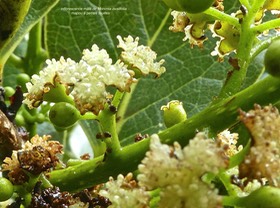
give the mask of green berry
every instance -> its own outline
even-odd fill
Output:
[[[280,39],[273,41],[269,47],[268,48],[265,54],[264,63],[266,71],[271,75],[276,77],[280,77]]]
[[[213,5],[213,4],[215,0],[163,0],[167,6],[174,10],[179,11],[185,11],[189,13],[200,13],[206,10]]]
[[[11,198],[13,194],[14,190],[13,185],[8,179],[1,177],[0,180],[0,201],[5,201]]]
[[[17,85],[21,86],[24,91],[26,90],[26,83],[30,81],[30,77],[29,75],[24,73],[21,73],[17,75],[16,79],[17,81]]]
[[[164,111],[164,120],[166,127],[170,127],[187,119],[187,114],[183,107],[182,102],[181,102],[177,100],[171,100],[166,106],[162,106],[161,109],[162,110]]]
[[[81,116],[79,111],[72,105],[68,103],[64,102],[59,102],[52,106],[49,112],[49,116],[50,120],[56,127],[63,128],[68,128],[74,125],[80,117]]]
[[[20,127],[21,126],[25,126],[26,124],[24,116],[20,113],[18,113],[15,118],[16,125]]]
[[[8,98],[14,95],[15,91],[12,87],[6,86],[8,87],[4,87],[5,93],[5,97]]]

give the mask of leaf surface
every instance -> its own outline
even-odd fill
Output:
[[[17,31],[12,38],[10,38],[6,44],[0,49],[0,63],[5,63],[5,62],[19,44],[24,37],[35,24],[60,0],[47,0],[43,1],[39,0],[33,0],[31,3],[29,10],[23,21],[21,25]]]

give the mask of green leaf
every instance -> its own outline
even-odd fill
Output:
[[[24,37],[35,24],[53,7],[59,0],[47,0],[43,1],[37,0],[33,0],[30,6],[30,8],[24,20],[17,31],[12,38],[10,38],[0,50],[0,66],[2,65],[3,66],[9,57],[13,52],[19,44]]]
[[[31,1],[32,0],[15,1],[17,0],[3,0],[1,1],[0,2],[0,20],[1,18],[0,27],[0,48],[1,48],[11,40],[13,36],[20,26],[23,21],[24,18],[28,11]]]
[[[129,35],[140,38],[140,44],[149,45],[158,55],[158,60],[165,59],[165,66],[168,71],[157,80],[150,76],[143,78],[139,81],[132,92],[125,95],[118,113],[118,131],[123,145],[129,144],[134,142],[134,137],[137,133],[148,134],[156,133],[164,128],[162,112],[160,110],[161,106],[167,104],[168,101],[176,99],[182,101],[189,117],[194,115],[206,107],[219,93],[227,73],[230,67],[226,60],[222,63],[217,63],[217,57],[213,57],[209,54],[214,50],[216,39],[212,38],[210,33],[206,33],[209,40],[204,43],[204,48],[191,48],[188,42],[181,41],[184,37],[183,33],[171,33],[168,28],[172,23],[172,17],[169,10],[162,1],[158,0],[151,1],[147,0],[132,0],[128,1],[124,0],[120,1],[111,0],[101,1],[94,0],[88,1],[77,1],[65,0],[60,2],[48,15],[46,25],[47,47],[51,58],[59,59],[60,56],[69,57],[75,60],[80,60],[83,48],[89,48],[94,44],[107,50],[113,60],[116,60],[121,51],[115,47],[118,43],[116,36],[119,35],[125,37]],[[257,79],[259,72],[253,67],[247,82],[253,83]],[[232,9],[233,2],[230,7],[227,3],[227,10]]]

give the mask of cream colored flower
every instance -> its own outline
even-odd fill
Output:
[[[187,16],[186,12],[181,12],[173,10],[171,13],[171,14],[173,17],[173,25],[169,27],[169,31],[170,30],[173,32],[183,32],[185,31],[185,27],[187,26],[189,22],[189,18]]]
[[[112,66],[112,60],[109,56],[109,55],[106,50],[102,49],[100,50],[98,46],[95,43],[91,48],[91,50],[87,49],[83,50],[83,54],[82,59],[83,60],[91,66],[93,67],[96,66],[100,66],[106,68],[110,67],[111,64]]]
[[[105,190],[101,190],[99,193],[100,195],[110,199],[109,200],[112,202],[112,205],[108,207],[113,208],[148,208],[149,195],[148,194],[143,188],[139,187],[138,186],[136,182],[131,178],[133,177],[132,173],[129,173],[128,175],[124,177],[123,175],[118,175],[117,180],[115,180],[111,177],[110,176],[109,181],[105,184]]]
[[[151,139],[150,151],[148,151],[145,158],[139,166],[140,175],[138,175],[139,185],[150,190],[161,188],[159,207],[161,208],[165,207],[184,208],[212,208],[210,207],[216,208],[221,206],[221,198],[213,186],[202,181],[201,178],[205,173],[210,172],[216,174],[222,169],[226,168],[228,163],[228,158],[226,158],[221,147],[220,147],[212,140],[207,138],[203,133],[198,133],[194,139],[190,141],[189,145],[182,149],[179,144],[175,142],[173,147],[169,147],[168,145],[163,144],[162,145],[157,135],[153,135]]]
[[[237,147],[238,134],[236,133],[232,133],[228,130],[226,129],[218,134],[217,137],[218,142],[219,142],[222,144],[220,145],[225,147],[225,151],[226,155],[230,157],[234,155],[239,152],[243,148],[242,145],[241,145]]]
[[[107,90],[107,86],[115,86],[121,91],[129,92],[131,84],[137,80],[133,78],[134,74],[133,70],[128,70],[126,65],[119,60],[114,64],[112,64],[112,59],[110,59],[108,53],[103,49],[99,49],[97,45],[93,45],[91,49],[92,50],[84,49],[82,59],[77,63],[69,58],[65,60],[62,56],[58,62],[54,59],[45,61],[47,65],[43,70],[39,72],[39,75],[33,75],[31,81],[27,85],[28,94],[26,92],[24,103],[28,105],[29,108],[38,107],[44,99],[44,95],[49,92],[53,87],[54,89],[58,83],[65,87],[65,93],[73,99],[76,104],[76,106],[80,111],[83,114],[89,111],[98,114],[103,108],[108,99],[113,98]]]
[[[161,66],[164,62],[164,60],[163,59],[158,62],[155,62],[157,55],[150,47],[141,45],[139,47],[138,44],[139,39],[138,37],[134,39],[133,39],[132,35],[127,37],[123,40],[121,36],[116,36],[119,41],[119,43],[118,48],[122,48],[124,50],[121,54],[121,59],[132,68],[140,70],[140,72],[144,75],[146,75],[150,73],[154,73],[158,77],[163,73],[166,71],[165,67]]]
[[[91,77],[91,79],[85,78],[83,82],[80,82],[75,85],[75,87],[71,93],[71,94],[74,98],[74,99],[76,106],[82,114],[86,113],[88,111],[92,112],[97,115],[99,111],[103,109],[106,102],[111,96],[109,92],[106,91],[106,87],[105,84],[94,77]]]

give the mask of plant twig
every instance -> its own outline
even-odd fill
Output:
[[[205,128],[209,128],[214,132],[220,132],[236,122],[238,115],[238,109],[240,108],[245,111],[251,109],[255,103],[262,105],[266,105],[270,103],[275,103],[280,100],[279,96],[280,90],[280,80],[269,76],[265,79],[226,99],[218,102],[214,104],[187,120],[159,133],[159,137],[163,143],[173,144],[175,140],[183,146],[187,145],[189,140],[193,138],[198,130],[201,131]],[[115,157],[105,159],[101,156],[91,160],[86,161],[79,165],[73,166],[60,170],[55,170],[49,173],[49,179],[52,184],[58,186],[63,190],[74,191],[80,190],[107,181],[110,176],[116,176],[121,173],[124,174],[136,170],[138,165],[144,157],[149,148],[149,139],[144,139],[144,140],[122,148]]]

